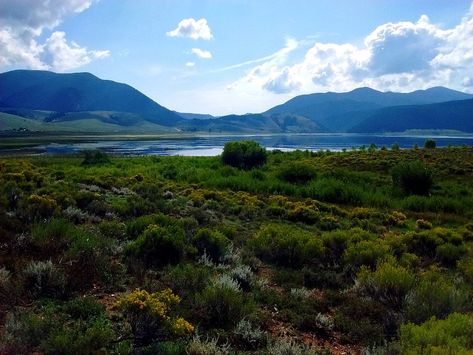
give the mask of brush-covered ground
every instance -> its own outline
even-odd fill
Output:
[[[84,156],[0,158],[0,353],[9,354],[106,354],[222,354],[233,353],[260,354],[458,354],[469,353],[473,347],[472,293],[473,283],[473,149],[464,147],[402,150],[371,149],[346,152],[270,152],[264,165],[248,170],[223,164],[221,157],[108,157],[98,152]]]

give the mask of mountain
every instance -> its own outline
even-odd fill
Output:
[[[52,113],[58,113],[56,120],[61,121],[61,114],[73,112],[112,112],[116,120],[120,120],[120,117],[135,114],[151,124],[171,127],[183,120],[180,116],[155,102],[131,86],[113,81],[100,79],[89,73],[60,74],[46,71],[24,70],[16,70],[0,74],[0,107],[11,109],[24,109],[48,111]]]
[[[468,100],[452,101],[434,104],[387,107],[362,114],[363,120],[349,130],[349,132],[360,133],[401,132],[414,129],[425,130],[448,130],[456,130],[466,132],[473,132],[473,99]]]
[[[212,115],[174,112],[162,106],[129,85],[100,79],[89,73],[60,74],[46,71],[16,70],[0,74],[0,130],[62,131],[68,132],[136,133],[191,132],[240,133],[302,133],[325,132],[377,132],[400,131],[415,129],[452,129],[471,132],[471,102],[473,95],[438,87],[406,93],[380,92],[366,87],[343,93],[328,92],[297,96],[283,104],[262,113],[216,117]]]
[[[327,92],[329,93],[320,93],[298,96],[281,105],[276,106],[265,112],[265,114],[271,114],[278,113],[302,115],[326,127],[332,131],[343,132],[360,123],[370,115],[367,112],[385,107],[407,105],[415,105],[436,103],[449,101],[471,99],[473,95],[467,94],[441,87],[436,87],[425,90],[420,90],[409,93],[380,92],[370,88],[359,88],[349,92],[341,93]]]
[[[179,125],[179,128],[184,131],[202,131],[218,133],[230,132],[235,133],[275,133],[292,132],[296,133],[309,132],[327,132],[326,128],[302,116],[294,115],[275,114],[271,115],[259,114],[246,114],[244,115],[229,115],[207,120],[197,119],[189,120]]]
[[[213,119],[218,118],[214,116],[209,114],[205,114],[189,113],[183,113],[175,111],[174,111],[176,114],[185,119],[189,120],[196,119],[200,120],[205,119]]]

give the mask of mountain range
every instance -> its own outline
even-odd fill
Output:
[[[89,73],[60,74],[46,71],[16,70],[0,74],[0,130],[17,129],[21,128],[36,131],[147,133],[174,132],[220,132],[224,133],[291,132],[353,132],[366,133],[401,132],[414,129],[427,130],[454,130],[473,133],[473,95],[441,87],[407,93],[381,92],[366,87],[343,93],[318,93],[298,96],[263,113],[215,117],[211,115],[174,112],[162,106],[129,85],[100,79]]]

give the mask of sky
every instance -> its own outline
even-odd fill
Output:
[[[59,72],[89,72],[101,78],[129,84],[167,108],[181,112],[206,113],[217,115],[262,112],[297,95],[329,91],[342,92],[365,86],[379,90],[407,92],[434,86],[442,86],[473,93],[473,4],[471,0],[185,0],[0,0],[0,72],[18,69],[38,69]]]

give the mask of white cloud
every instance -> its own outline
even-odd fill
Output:
[[[33,69],[49,69],[61,71],[75,68],[87,64],[96,59],[101,59],[109,55],[108,51],[92,51],[73,42],[67,43],[64,32],[53,32],[45,42],[40,43],[40,36],[46,31],[51,30],[58,26],[66,16],[81,12],[90,7],[94,0],[0,0],[0,67],[27,67]]]
[[[201,48],[192,48],[191,51],[194,54],[198,57],[202,59],[211,59],[212,57],[212,55],[210,51],[199,49]]]
[[[96,51],[94,50],[90,51],[83,47],[81,47],[74,42],[68,45],[64,32],[54,32],[47,40],[44,47],[45,51],[51,58],[51,66],[57,70],[62,71],[79,67],[87,64],[94,60],[106,58],[110,55],[110,51]]]
[[[185,66],[188,67],[194,67],[195,65],[195,63],[193,62],[189,62],[185,63]]]
[[[195,40],[200,39],[209,40],[213,38],[213,36],[210,27],[209,27],[206,19],[204,18],[197,20],[193,18],[188,18],[180,21],[176,29],[168,32],[166,34],[171,37],[186,37],[191,38]]]
[[[316,43],[306,52],[304,57],[294,61],[293,54],[289,61],[289,55],[297,46],[298,42],[294,40],[292,45],[288,44],[273,56],[268,56],[268,60],[254,67],[243,76],[228,87],[235,92],[251,92],[258,95],[295,94],[329,91],[346,91],[362,86],[368,86],[381,90],[407,91],[441,85],[461,90],[473,90],[473,5],[457,27],[446,29],[430,22],[429,18],[423,14],[417,22],[388,23],[379,26],[366,36],[363,45],[359,46],[348,43],[341,44],[331,43]]]

